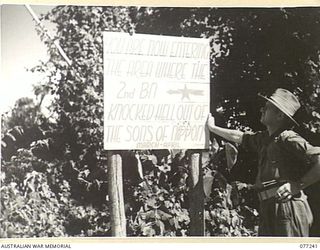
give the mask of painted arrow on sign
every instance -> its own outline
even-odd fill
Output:
[[[188,98],[186,99],[190,100],[190,95],[198,95],[203,96],[203,90],[193,89],[188,89],[186,85],[185,84],[183,89],[172,90],[168,90],[167,93],[171,95],[174,94],[181,94],[182,96],[181,95],[181,100],[185,99],[183,98]]]

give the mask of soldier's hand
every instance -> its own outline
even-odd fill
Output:
[[[211,115],[213,114],[209,113],[207,119],[207,125],[209,129],[215,126],[215,118]]]
[[[293,195],[298,194],[301,190],[299,187],[298,183],[294,182],[288,182],[279,187],[276,193],[276,198],[280,201],[285,202],[290,200],[291,199]]]

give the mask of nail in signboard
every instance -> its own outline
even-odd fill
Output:
[[[112,32],[104,32],[103,36],[104,50],[104,149],[109,150],[142,149],[202,149],[207,147],[205,127],[206,118],[209,112],[210,88],[210,63],[209,59],[210,51],[209,40],[201,38],[191,38],[156,35],[138,34],[130,35],[126,33]]]

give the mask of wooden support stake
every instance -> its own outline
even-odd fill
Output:
[[[189,164],[190,168],[190,174],[191,180],[189,192],[190,206],[189,210],[190,218],[190,236],[204,236],[204,231],[205,233],[204,226],[205,228],[204,221],[204,201],[203,180],[202,167],[200,153],[192,153],[190,156],[190,160]]]
[[[38,25],[39,25],[44,33],[54,44],[58,50],[60,54],[68,64],[70,67],[72,64],[72,62],[68,57],[62,48],[57,40],[54,40],[53,36],[51,36],[49,32],[48,33],[42,24],[40,20],[33,10],[30,5],[26,4],[25,6],[26,8],[29,12]]]
[[[126,220],[124,206],[123,188],[122,167],[122,159],[120,154],[115,154],[111,152],[113,151],[108,151],[108,183],[109,197],[111,212],[111,224],[112,236],[119,237],[126,237]]]

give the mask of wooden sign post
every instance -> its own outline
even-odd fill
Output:
[[[192,153],[189,158],[189,173],[190,177],[189,192],[189,196],[190,204],[189,202],[190,228],[190,236],[204,236],[205,229],[204,214],[204,201],[203,180],[201,154],[199,153]]]
[[[112,236],[119,237],[126,237],[126,220],[124,206],[123,190],[122,167],[122,159],[120,154],[113,153],[112,151],[108,151],[107,168],[108,166],[108,182],[109,198],[111,213],[111,224]]]

